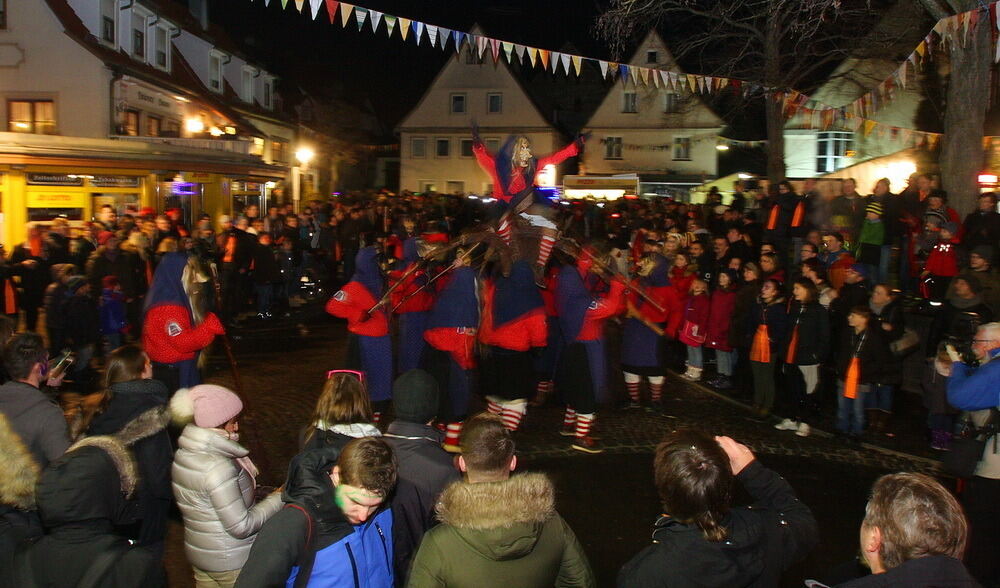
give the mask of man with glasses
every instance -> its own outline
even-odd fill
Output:
[[[995,556],[995,546],[1000,539],[1000,510],[996,507],[1000,494],[1000,451],[996,450],[995,436],[987,439],[983,454],[973,477],[968,479],[962,494],[962,499],[970,524],[970,543],[966,558],[970,572],[984,585],[995,585],[1000,578],[1000,564]],[[978,426],[984,426],[991,417],[996,420],[995,410],[1000,404],[1000,361],[995,361],[1000,354],[1000,322],[992,322],[980,326],[972,340],[972,349],[980,365],[976,367],[966,364],[951,345],[945,347],[951,360],[951,374],[947,383],[947,394],[949,403],[959,409],[970,411],[973,422]]]

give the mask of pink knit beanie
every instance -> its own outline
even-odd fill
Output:
[[[189,392],[193,408],[194,421],[197,426],[208,428],[220,427],[238,415],[243,410],[243,404],[237,395],[225,387],[211,384],[201,384],[191,388]]]

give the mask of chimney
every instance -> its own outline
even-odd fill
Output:
[[[204,30],[208,30],[209,20],[209,0],[188,0],[189,10],[191,13],[199,23],[200,27]]]

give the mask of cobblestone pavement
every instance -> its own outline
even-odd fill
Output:
[[[539,409],[530,409],[521,431],[516,434],[519,455],[525,468],[549,472],[557,484],[559,507],[584,544],[603,585],[611,585],[617,568],[647,542],[651,523],[659,510],[651,479],[650,452],[666,432],[678,426],[693,426],[714,434],[726,434],[751,446],[764,462],[786,476],[815,511],[822,527],[836,541],[823,547],[803,565],[818,569],[849,559],[856,551],[857,524],[862,516],[866,491],[877,474],[900,470],[936,472],[936,461],[869,445],[853,446],[821,432],[807,438],[774,429],[772,421],[761,421],[742,406],[725,397],[671,375],[664,390],[663,414],[607,408],[598,412],[597,432],[608,450],[603,456],[583,455],[569,448],[569,440],[558,435],[563,411],[555,404]],[[245,392],[254,414],[242,423],[244,438],[254,451],[253,432],[266,455],[265,483],[280,485],[289,459],[297,450],[299,434],[309,419],[326,371],[341,365],[346,348],[346,333],[343,323],[327,317],[320,308],[309,308],[285,319],[249,324],[234,345]],[[192,586],[190,572],[183,555],[183,529],[176,515],[169,533],[166,560],[171,586]],[[233,379],[221,349],[212,355],[207,381],[233,387]],[[808,568],[789,573],[789,585],[799,585]],[[259,453],[251,453],[258,465],[264,466]]]

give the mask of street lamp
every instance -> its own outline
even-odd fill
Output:
[[[314,150],[309,147],[303,146],[298,148],[295,154],[296,159],[302,167],[306,167],[314,157],[315,155]]]
[[[199,118],[190,118],[185,121],[185,127],[188,132],[192,134],[195,134],[203,132],[205,128],[204,122]]]
[[[303,172],[308,166],[311,160],[315,157],[315,153],[313,149],[307,146],[300,146],[295,153],[295,157],[299,165],[292,167],[292,194],[295,211],[299,211],[299,204],[301,200],[302,186],[302,176]]]

